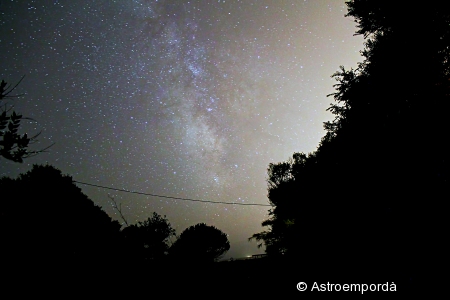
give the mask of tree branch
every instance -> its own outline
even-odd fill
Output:
[[[121,206],[121,202],[119,205],[119,207],[118,207],[116,202],[114,198],[108,194],[109,195],[107,195],[109,199],[113,202],[113,208],[117,211],[118,211],[119,214],[122,219],[126,225],[126,226],[130,226],[129,225],[127,221],[123,215],[122,213]]]

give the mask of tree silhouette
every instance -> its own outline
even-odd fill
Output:
[[[229,250],[230,246],[227,235],[215,227],[206,225],[205,223],[200,223],[189,227],[182,232],[179,237],[172,246],[169,251],[171,257],[179,261],[186,263],[192,262],[193,263],[207,263],[217,261]]]
[[[432,256],[432,249],[440,249],[444,225],[442,195],[448,195],[450,167],[448,157],[450,150],[445,138],[450,101],[450,14],[442,3],[421,6],[393,4],[387,1],[356,0],[347,2],[349,16],[354,17],[358,27],[357,34],[362,34],[366,38],[363,60],[355,70],[342,68],[332,76],[337,80],[333,95],[335,102],[329,109],[336,118],[324,124],[326,132],[314,154],[295,153],[289,161],[269,165],[268,198],[273,206],[269,213],[270,218],[262,223],[270,229],[251,237],[265,243],[268,252],[346,260],[356,265],[359,258],[370,257],[374,265],[379,262],[391,269],[408,270],[424,267]],[[429,154],[423,153],[425,148],[430,150]],[[420,245],[427,245],[427,251]]]
[[[135,225],[131,225],[123,229],[122,232],[125,240],[126,246],[130,252],[135,258],[149,261],[151,260],[155,261],[160,260],[166,255],[170,246],[171,238],[176,236],[175,230],[166,218],[166,216],[162,217],[154,211],[153,215],[143,222],[139,222]]]
[[[21,121],[26,119],[31,120],[30,118],[24,118],[22,115],[18,114],[14,111],[11,112],[11,108],[8,109],[6,103],[2,108],[2,112],[0,112],[0,155],[6,159],[16,162],[23,162],[23,159],[36,155],[47,150],[50,146],[41,150],[29,150],[29,145],[37,141],[39,134],[29,137],[26,133],[21,135],[18,131]],[[11,95],[11,94],[22,80],[23,78],[14,86],[8,85],[3,79],[0,84],[0,105],[4,99],[19,97],[21,95]]]
[[[83,265],[94,263],[100,268],[102,262],[109,263],[111,257],[115,257],[114,249],[119,245],[120,224],[116,221],[112,221],[108,215],[99,207],[94,204],[74,183],[70,176],[62,175],[60,170],[48,165],[34,165],[32,170],[15,179],[4,177],[0,179],[1,202],[0,209],[0,229],[2,258],[8,258],[4,263],[10,263],[14,269],[26,268],[28,271],[32,266],[41,265],[48,267],[54,266]]]

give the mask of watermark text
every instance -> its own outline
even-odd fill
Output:
[[[321,283],[315,282],[308,287],[308,284],[304,282],[299,282],[297,285],[297,290],[301,291],[322,292],[357,292],[363,294],[366,292],[388,292],[397,291],[396,285],[394,282],[378,283],[371,283],[373,284],[363,283],[339,284],[327,282],[328,283]]]

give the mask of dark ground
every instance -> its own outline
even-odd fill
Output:
[[[15,296],[37,295],[63,297],[74,295],[85,297],[92,296],[132,299],[140,294],[147,299],[163,296],[170,298],[177,295],[201,297],[226,298],[246,295],[265,298],[291,296],[298,297],[307,293],[321,296],[365,296],[388,297],[417,291],[418,279],[408,274],[403,274],[379,267],[350,267],[344,263],[326,266],[316,263],[282,258],[278,259],[263,258],[220,262],[207,265],[185,264],[153,264],[134,266],[120,266],[113,262],[108,267],[94,264],[86,265],[81,264],[70,266],[65,265],[48,267],[44,265],[15,271],[2,279],[2,294],[12,290]],[[327,292],[309,291],[315,281],[319,284],[333,283],[338,284],[376,284],[395,283],[397,292],[366,292],[362,295],[358,292]],[[298,282],[306,282],[309,288],[304,292],[297,291]]]

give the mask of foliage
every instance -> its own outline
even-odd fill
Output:
[[[122,230],[126,245],[129,249],[131,254],[145,260],[157,260],[163,258],[167,253],[170,246],[171,238],[176,236],[175,230],[166,218],[161,216],[153,211],[153,215],[143,222],[138,222],[137,224],[126,227]]]
[[[342,68],[332,75],[336,80],[334,100],[329,109],[335,116],[334,120],[324,123],[326,133],[315,152],[309,154],[295,153],[289,161],[268,165],[268,199],[273,206],[269,213],[269,219],[262,223],[270,229],[250,237],[266,244],[267,253],[301,255],[338,255],[340,259],[368,255],[387,258],[406,267],[409,260],[423,256],[415,245],[419,243],[430,245],[437,243],[442,221],[442,195],[448,195],[449,169],[448,154],[450,150],[445,138],[450,101],[450,13],[442,4],[397,6],[390,1],[356,0],[347,2],[348,16],[354,17],[358,25],[357,33],[366,36],[365,49],[361,52],[364,59],[355,70]],[[428,149],[431,155],[426,155],[423,149]]]
[[[16,162],[23,162],[23,159],[33,156],[48,149],[50,147],[40,150],[29,150],[30,143],[36,142],[36,139],[39,135],[39,133],[30,137],[25,133],[21,135],[18,131],[21,124],[21,121],[26,119],[31,120],[30,118],[25,118],[21,115],[10,109],[9,110],[5,104],[3,110],[0,114],[0,155],[6,159]],[[11,93],[17,86],[23,78],[13,87],[2,80],[0,84],[0,102],[5,99],[18,97],[20,95],[11,95]]]
[[[217,261],[229,250],[230,246],[227,235],[220,230],[213,226],[209,226],[204,223],[200,223],[189,227],[183,231],[179,237],[171,247],[169,253],[171,257],[184,262],[204,263]]]
[[[16,179],[4,177],[0,179],[1,202],[0,211],[0,235],[2,239],[2,252],[17,269],[21,263],[26,264],[43,263],[47,266],[71,263],[88,263],[94,261],[98,264],[114,256],[113,248],[119,243],[120,224],[116,221],[112,221],[108,215],[99,207],[94,204],[74,183],[70,176],[62,175],[61,171],[49,165],[34,165],[31,171],[20,175]]]

